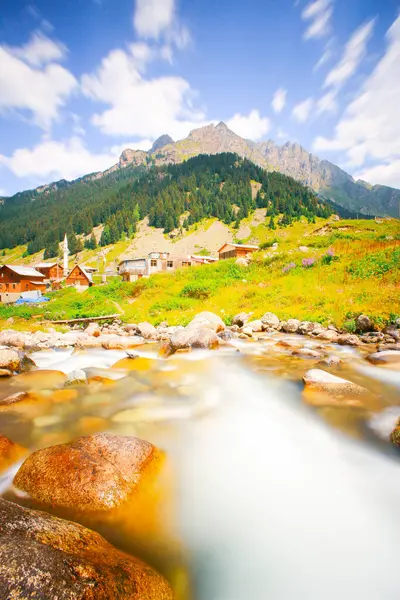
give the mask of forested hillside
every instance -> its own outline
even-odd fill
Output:
[[[161,166],[125,168],[98,178],[87,177],[72,184],[42,193],[20,194],[9,200],[0,209],[0,249],[28,243],[27,253],[32,254],[46,247],[46,258],[57,254],[58,244],[67,232],[70,242],[72,253],[80,249],[82,243],[74,234],[90,235],[94,226],[105,224],[100,243],[104,245],[114,243],[123,236],[131,237],[134,233],[138,220],[148,215],[151,226],[164,228],[167,233],[179,227],[185,227],[198,222],[206,217],[215,217],[227,224],[238,224],[252,209],[266,207],[270,225],[274,229],[276,218],[280,215],[281,225],[287,225],[304,215],[311,222],[316,216],[327,217],[333,212],[331,206],[318,198],[315,193],[294,179],[276,172],[269,173],[248,160],[231,153],[224,153],[213,156],[200,155],[181,164]],[[93,237],[86,242],[89,246],[97,243]],[[180,216],[186,214],[185,222],[181,223]]]

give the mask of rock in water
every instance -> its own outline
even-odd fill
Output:
[[[205,311],[196,315],[193,319],[188,325],[187,329],[194,329],[207,328],[212,330],[217,333],[225,329],[225,324],[219,316],[211,312]]]
[[[237,325],[238,327],[242,327],[246,324],[250,317],[251,317],[252,313],[247,313],[243,312],[238,314],[233,318],[232,323],[233,325]]]
[[[158,334],[156,328],[151,324],[147,322],[143,322],[138,324],[138,330],[141,336],[146,339],[156,339],[158,338]]]
[[[107,510],[117,507],[121,504],[146,481],[148,476],[160,469],[163,454],[149,442],[136,438],[99,433],[95,435],[79,438],[72,442],[42,449],[32,454],[20,468],[14,480],[14,485],[42,504],[74,509],[84,512]]]
[[[305,373],[303,380],[306,387],[334,394],[339,393],[362,394],[367,391],[363,388],[347,380],[340,378],[320,369],[311,369]]]
[[[300,325],[300,321],[296,319],[289,319],[286,323],[283,329],[287,332],[290,333],[296,333],[298,330]]]
[[[142,562],[117,550],[96,533],[77,524],[56,518],[38,511],[26,509],[0,498],[0,599],[5,600],[26,600],[31,598],[61,600],[173,600],[173,593],[166,580],[154,570]]]
[[[394,368],[400,368],[400,352],[393,350],[384,350],[367,356],[367,360],[372,363],[378,365],[386,366],[390,366]]]
[[[16,371],[20,369],[21,364],[20,355],[16,350],[12,349],[0,349],[0,368],[11,371]]]
[[[28,453],[27,449],[13,442],[6,437],[0,434],[0,473],[6,469],[14,463],[19,460]]]

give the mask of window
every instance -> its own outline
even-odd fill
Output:
[[[29,285],[27,284],[25,284],[25,289],[28,290],[29,289]]]
[[[157,260],[152,259],[151,262],[151,267],[157,267]]]
[[[182,261],[182,267],[187,267],[191,266],[191,263],[186,261]]]
[[[173,261],[167,261],[167,268],[173,268]]]
[[[14,282],[12,285],[13,290],[14,289],[16,288],[16,284]]]

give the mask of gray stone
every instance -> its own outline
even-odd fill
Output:
[[[360,341],[359,337],[353,334],[343,334],[338,337],[338,338],[337,342],[341,345],[358,346],[360,346],[362,342]]]
[[[0,349],[0,369],[3,369],[11,371],[18,371],[21,365],[21,361],[20,356],[17,350],[13,349]]]
[[[334,355],[330,355],[318,363],[318,366],[322,366],[333,367],[337,366],[342,363],[342,360],[338,357]]]
[[[361,314],[356,319],[356,330],[363,333],[368,332],[373,330],[373,324],[371,320],[367,315]]]
[[[299,330],[300,321],[296,319],[290,319],[284,324],[286,325],[282,326],[283,330],[287,332],[288,333],[295,333]]]
[[[293,351],[291,355],[296,356],[302,358],[317,359],[321,359],[323,356],[323,354],[309,348],[298,348]]]
[[[187,348],[216,348],[219,344],[219,339],[216,333],[211,329],[207,327],[201,328],[187,328],[176,332],[171,336],[170,345],[173,352]]]
[[[339,334],[335,331],[329,330],[325,330],[327,331],[323,331],[316,336],[317,338],[335,343],[337,342],[339,338]]]
[[[278,317],[273,313],[269,312],[266,312],[261,319],[262,322],[267,328],[276,329],[278,328],[280,321]]]
[[[225,329],[225,325],[220,316],[219,316],[211,312],[205,311],[196,315],[193,320],[189,323],[188,328],[190,329],[207,328],[212,330],[217,333]]]
[[[114,349],[119,349],[123,350],[136,347],[143,344],[144,342],[143,338],[136,336],[130,336],[126,337],[109,335],[111,336],[104,336],[108,339],[102,342],[102,347],[109,350]],[[96,341],[102,339],[98,337]]]
[[[84,383],[85,385],[87,382],[87,377],[86,372],[80,369],[77,369],[68,374],[67,378],[66,385],[75,385]]]
[[[143,322],[145,323],[139,323],[138,326],[138,331],[141,336],[146,339],[157,339],[158,337],[157,331],[155,327],[149,323],[147,322]]]
[[[253,335],[253,329],[248,325],[246,325],[246,326],[242,328],[242,334],[246,335],[248,337],[252,337]]]
[[[248,322],[246,325],[246,326],[251,328],[253,332],[262,332],[263,330],[263,322],[260,320],[253,320],[255,321]]]
[[[380,365],[384,365],[398,368],[400,365],[400,352],[396,350],[382,350],[382,351],[366,356],[367,360],[373,364]]]
[[[251,317],[252,313],[248,313],[242,312],[237,315],[233,318],[232,323],[233,325],[237,325],[238,327],[242,327],[246,324],[250,317]]]
[[[238,258],[235,262],[236,265],[240,267],[244,268],[248,267],[249,264],[247,259],[242,257],[240,258]]]
[[[306,386],[312,388],[331,393],[348,393],[357,394],[366,393],[365,389],[349,381],[336,376],[320,369],[311,369],[305,373],[303,380]]]

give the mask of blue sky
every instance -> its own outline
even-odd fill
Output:
[[[185,137],[191,129],[222,119],[238,134],[255,140],[296,141],[320,157],[328,159],[367,181],[400,187],[400,24],[398,0],[249,0],[245,3],[234,0],[119,0],[65,0],[59,3],[52,0],[2,0],[0,19],[0,196],[63,178],[71,179],[113,165],[124,147],[147,149],[160,134],[169,133],[175,140]]]

